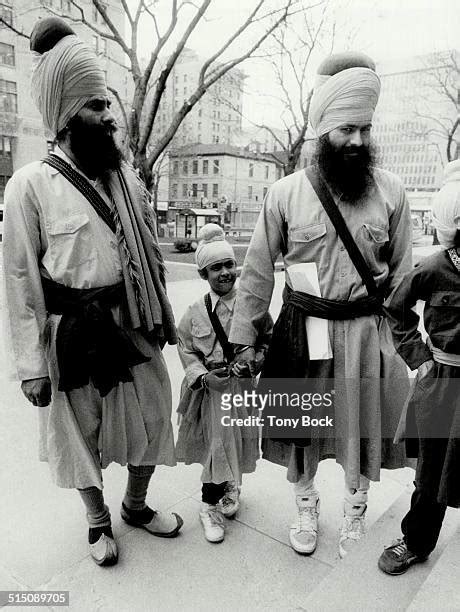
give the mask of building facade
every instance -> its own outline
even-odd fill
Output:
[[[379,150],[380,161],[385,168],[397,174],[402,180],[408,192],[428,191],[433,192],[439,189],[441,183],[443,167],[447,160],[447,134],[449,127],[453,125],[458,114],[458,73],[455,67],[458,61],[459,54],[455,50],[446,52],[414,57],[406,60],[390,61],[379,64],[377,68],[382,84],[381,94],[374,118],[373,127],[373,135]]]
[[[235,229],[253,229],[269,186],[276,180],[281,177],[281,173],[272,156],[252,152],[245,149],[219,143],[207,145],[203,144],[186,146],[170,152],[169,203],[171,214],[178,209],[189,207],[194,208],[217,208],[225,213],[225,221]]]
[[[9,178],[15,170],[28,163],[45,156],[50,146],[45,138],[41,117],[30,96],[30,80],[32,68],[32,55],[29,49],[29,39],[15,33],[5,26],[0,26],[0,204],[3,203],[4,188]],[[28,35],[38,19],[54,14],[78,17],[78,12],[69,0],[44,0],[32,2],[28,0],[0,0],[0,15],[18,30]],[[99,36],[82,24],[71,22],[71,26],[80,37],[93,47],[98,54],[107,77],[108,84],[116,89],[123,100],[127,100],[129,92],[129,73],[123,66],[124,59],[121,49],[114,43]],[[124,33],[124,13],[117,0],[112,0],[106,3],[110,16],[120,31]],[[106,26],[90,0],[83,0],[79,3],[84,7],[86,18],[104,32]],[[118,113],[116,101],[112,108]]]

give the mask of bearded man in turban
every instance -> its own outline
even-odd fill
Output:
[[[5,193],[4,261],[9,322],[16,371],[26,398],[39,409],[41,458],[48,461],[54,481],[60,487],[78,489],[87,511],[90,554],[98,565],[113,565],[118,557],[109,510],[104,503],[101,469],[113,462],[129,466],[127,487],[121,508],[122,518],[130,524],[162,537],[176,536],[183,522],[177,514],[164,515],[149,508],[145,502],[147,489],[156,464],[176,465],[171,420],[171,392],[169,378],[161,350],[165,343],[176,344],[174,319],[165,291],[164,269],[147,192],[132,167],[124,162],[114,139],[116,121],[111,112],[104,75],[96,56],[61,19],[51,18],[38,21],[30,40],[35,59],[31,93],[42,115],[47,134],[57,141],[58,148],[44,160],[30,163],[13,174]]]
[[[283,309],[276,324],[263,375],[267,378],[302,378],[334,380],[333,428],[327,437],[319,432],[310,439],[264,437],[263,444],[264,458],[287,467],[287,479],[293,483],[299,518],[290,531],[290,543],[297,552],[310,555],[317,546],[319,498],[314,481],[319,461],[332,457],[343,467],[345,474],[344,512],[339,544],[340,557],[344,557],[364,532],[369,480],[378,481],[381,467],[395,468],[404,466],[403,449],[393,445],[392,440],[408,388],[406,368],[393,347],[390,331],[382,311],[383,300],[411,268],[411,228],[410,211],[402,184],[396,176],[375,167],[370,136],[373,114],[379,97],[380,85],[373,60],[362,54],[350,53],[330,56],[320,65],[310,108],[310,121],[318,137],[315,165],[278,180],[269,190],[255,229],[243,268],[230,339],[236,346],[238,361],[253,367],[255,325],[269,307],[274,284],[274,263],[281,252],[287,270]],[[308,346],[304,319],[309,316],[327,319],[326,341],[331,347],[319,355],[316,346]],[[317,272],[320,295],[294,286],[288,267],[306,263]],[[351,236],[346,237],[342,227],[339,238],[337,226],[323,205],[326,193],[333,210],[339,211]],[[363,266],[355,267],[352,242],[360,250]]]

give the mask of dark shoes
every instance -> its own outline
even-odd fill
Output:
[[[147,506],[142,510],[131,510],[122,502],[121,515],[122,519],[131,526],[142,528],[146,530],[153,535],[161,537],[171,538],[177,535],[183,524],[182,518],[177,513],[165,514],[153,510]]]
[[[385,548],[378,561],[378,567],[384,572],[391,575],[399,575],[405,573],[411,565],[426,561],[427,557],[420,557],[408,550],[406,543],[403,539],[398,539],[389,546]]]

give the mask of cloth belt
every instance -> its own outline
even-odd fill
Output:
[[[433,346],[431,346],[432,355],[434,360],[439,363],[450,366],[460,367],[460,354],[454,354],[445,352]]]
[[[130,338],[114,321],[111,308],[120,303],[124,295],[124,283],[92,289],[79,289],[68,287],[42,276],[42,284],[48,313],[62,315],[57,331],[56,342],[56,349],[59,374],[59,391],[65,392],[85,386],[91,381],[102,398],[121,382],[128,382],[133,380],[130,368],[141,363],[147,362],[151,358],[139,351]]]

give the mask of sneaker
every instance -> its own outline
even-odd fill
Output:
[[[224,519],[219,506],[202,503],[202,509],[199,516],[203,527],[206,540],[212,543],[217,543],[223,541],[225,536]]]
[[[339,555],[342,559],[355,547],[357,543],[366,532],[365,516],[366,510],[366,506],[361,515],[344,515],[342,527],[340,532],[339,545]]]
[[[132,526],[144,529],[153,535],[160,537],[171,538],[177,536],[183,524],[183,519],[176,513],[165,514],[158,511],[154,511],[148,506],[141,510],[134,510],[130,509],[122,502],[121,515],[122,519],[128,524]]]
[[[101,528],[89,528],[89,553],[96,564],[100,566],[110,566],[115,565],[118,561],[118,551],[116,543],[114,539],[111,527],[105,527]]]
[[[219,503],[222,514],[227,518],[233,518],[236,514],[239,508],[240,504],[239,502],[240,490],[235,481],[231,481],[226,484],[225,493]]]
[[[296,523],[292,525],[289,534],[289,540],[292,548],[297,552],[301,554],[309,554],[313,553],[317,545],[318,523],[320,504],[319,498],[303,498],[299,496],[296,499],[298,510],[298,519]]]
[[[426,561],[427,557],[420,557],[408,550],[406,543],[403,539],[398,539],[389,546],[385,548],[378,561],[378,567],[384,572],[391,575],[399,575],[405,573],[409,568],[413,564]]]

